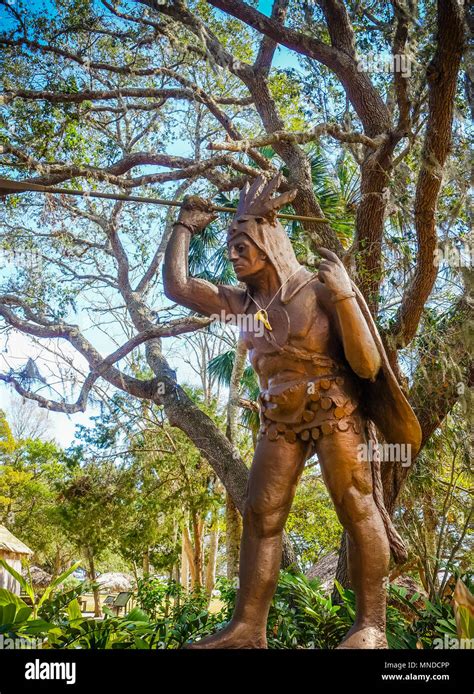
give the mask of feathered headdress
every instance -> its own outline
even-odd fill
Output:
[[[248,216],[265,219],[271,224],[275,223],[278,210],[293,200],[297,193],[297,190],[290,190],[272,199],[273,193],[279,188],[281,181],[281,174],[277,174],[275,177],[268,181],[262,176],[258,176],[250,186],[247,182],[241,191],[235,217],[237,219]]]
[[[298,191],[292,189],[272,199],[272,195],[278,188],[281,181],[281,175],[279,174],[269,181],[261,176],[257,177],[250,187],[247,183],[242,189],[234,220],[228,231],[227,238],[228,243],[239,233],[243,233],[251,239],[259,249],[265,253],[269,261],[274,267],[282,284],[281,299],[283,303],[288,302],[295,293],[314,276],[301,265],[296,257],[289,238],[276,216],[279,209],[293,200]]]

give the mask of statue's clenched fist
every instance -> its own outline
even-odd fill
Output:
[[[212,203],[196,195],[191,195],[184,198],[182,207],[177,221],[185,226],[194,234],[199,233],[218,216],[213,211]]]
[[[335,253],[323,247],[316,249],[323,259],[320,264],[319,269],[318,278],[327,288],[334,296],[338,295],[349,295],[353,294],[353,290],[350,278],[342,262]]]

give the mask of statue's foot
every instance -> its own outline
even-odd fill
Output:
[[[200,640],[185,646],[185,649],[267,649],[267,643],[265,634],[250,630],[248,625],[240,623],[234,623],[230,622],[228,626],[215,634],[206,637]]]
[[[349,631],[336,649],[387,649],[388,645],[385,632],[377,627],[357,627],[355,624]]]

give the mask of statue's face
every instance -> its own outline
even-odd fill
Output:
[[[251,278],[265,270],[268,266],[267,257],[249,237],[245,233],[245,223],[238,223],[238,228],[239,232],[228,242],[228,256],[233,265],[235,273],[239,281],[247,282]]]

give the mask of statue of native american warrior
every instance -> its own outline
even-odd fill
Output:
[[[203,315],[253,316],[253,321],[242,321],[241,337],[248,349],[250,361],[258,376],[261,390],[259,397],[260,427],[249,477],[244,514],[240,556],[239,587],[234,615],[225,629],[192,644],[190,648],[266,648],[266,625],[270,604],[276,588],[281,560],[283,530],[306,459],[316,454],[339,519],[346,530],[349,577],[356,596],[356,619],[338,648],[386,648],[386,582],[391,551],[396,562],[406,560],[406,550],[384,506],[380,474],[380,456],[368,454],[377,450],[376,426],[388,443],[407,447],[414,459],[420,447],[421,428],[391,369],[379,335],[363,297],[349,277],[341,260],[327,249],[317,249],[322,258],[317,274],[309,271],[298,262],[289,239],[276,216],[279,209],[293,200],[296,190],[272,197],[280,185],[280,176],[268,182],[261,177],[242,190],[238,207],[227,236],[228,255],[242,287],[217,285],[188,275],[188,254],[191,235],[200,233],[215,217],[208,202],[193,196],[186,200],[167,247],[164,268],[164,287],[167,297]]]

